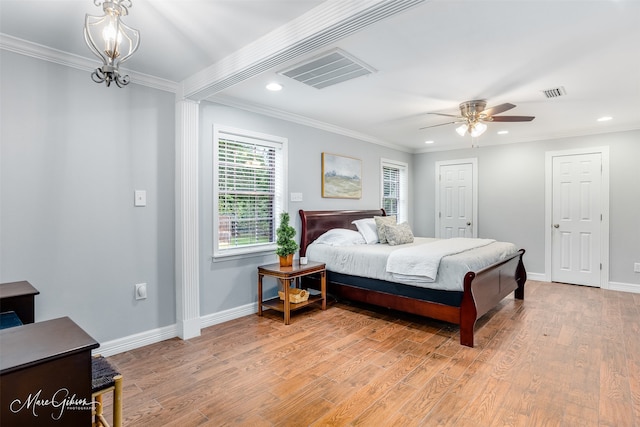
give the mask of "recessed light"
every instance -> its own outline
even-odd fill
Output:
[[[270,83],[266,86],[267,91],[268,90],[273,91],[278,91],[282,90],[283,86],[281,84],[274,82]]]
[[[500,130],[502,131],[498,131],[497,134],[502,135],[508,134],[510,132],[507,130]]]
[[[430,140],[428,140],[423,143],[427,144],[432,144],[436,141]]]
[[[610,116],[604,116],[597,119],[598,122],[602,122],[612,120],[612,117]]]

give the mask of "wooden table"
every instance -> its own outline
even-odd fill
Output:
[[[100,346],[97,342],[68,317],[56,319],[0,330],[0,374],[2,389],[0,396],[0,419],[3,425],[12,426],[90,426],[92,417],[91,403],[92,376],[91,350]]]
[[[290,311],[299,309],[315,303],[321,302],[321,306],[322,310],[326,310],[326,271],[324,263],[310,262],[304,265],[300,265],[297,260],[291,267],[281,267],[278,263],[260,266],[258,268],[258,315],[262,316],[264,306],[284,313],[284,321],[285,325],[290,325]],[[312,274],[319,274],[321,279],[321,286],[320,295],[310,295],[308,301],[297,303],[291,303],[289,299],[289,289],[294,280],[298,286],[300,278]],[[263,276],[275,277],[282,282],[284,294],[284,302],[279,297],[263,301]]]
[[[0,312],[10,311],[14,311],[23,324],[33,323],[35,320],[35,307],[34,296],[41,293],[27,281],[18,281],[20,282],[0,283]]]

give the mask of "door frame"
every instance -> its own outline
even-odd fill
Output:
[[[610,184],[609,177],[610,173],[609,164],[609,146],[584,148],[545,152],[545,269],[544,280],[550,282],[552,278],[551,276],[552,256],[552,206],[553,184],[553,158],[556,157],[589,154],[600,154],[602,161],[601,201],[600,201],[602,214],[600,248],[602,269],[600,271],[600,287],[603,289],[609,289],[609,194]]]
[[[465,159],[459,159],[435,162],[435,237],[440,239],[440,170],[442,166],[448,166],[462,164],[472,164],[472,177],[473,181],[472,190],[472,196],[473,200],[472,207],[472,237],[477,239],[478,235],[478,162],[477,158],[469,158]]]

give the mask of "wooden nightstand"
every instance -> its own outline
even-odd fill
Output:
[[[290,322],[290,311],[299,309],[315,303],[321,302],[322,311],[326,309],[326,272],[324,263],[310,262],[305,265],[301,265],[296,261],[291,267],[281,267],[278,263],[260,266],[258,268],[258,315],[262,317],[262,310],[264,306],[284,313],[284,322],[287,326]],[[295,279],[297,285],[300,278],[312,274],[319,274],[321,278],[321,291],[320,295],[310,295],[308,301],[293,304],[289,302],[289,289]],[[263,287],[262,282],[264,276],[270,276],[278,279],[282,282],[284,294],[284,302],[279,297],[263,301]]]

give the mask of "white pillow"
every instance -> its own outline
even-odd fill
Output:
[[[338,228],[329,230],[317,238],[313,243],[323,244],[333,246],[355,245],[360,244],[365,244],[366,242],[360,233],[354,230]]]
[[[367,244],[375,244],[379,242],[376,224],[374,218],[367,218],[363,219],[352,221],[352,225],[353,223],[363,237]]]

